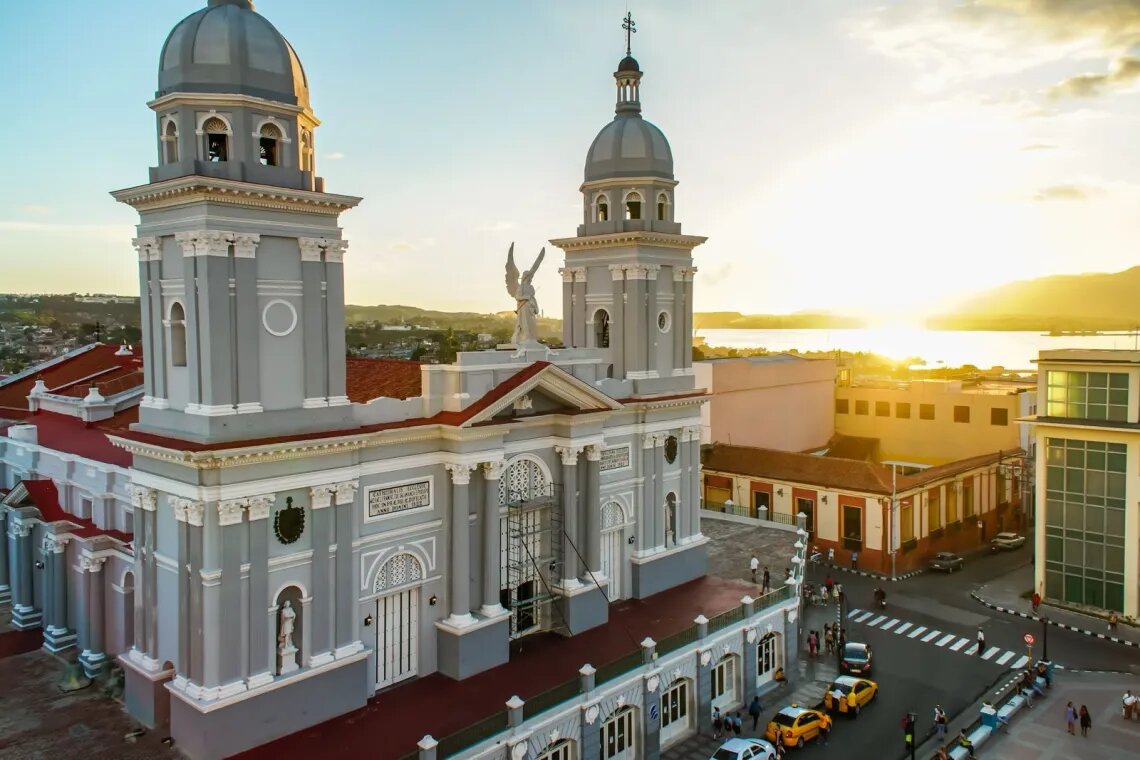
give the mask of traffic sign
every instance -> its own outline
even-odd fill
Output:
[[[1026,633],[1023,638],[1027,645],[1032,646],[1035,642],[1035,638],[1031,633]]]

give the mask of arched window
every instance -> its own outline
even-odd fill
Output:
[[[663,690],[661,698],[661,743],[663,747],[673,743],[683,736],[692,732],[693,722],[692,696],[693,692],[691,681],[686,678],[679,678]]]
[[[609,220],[608,200],[606,195],[600,194],[596,199],[596,217],[595,221],[600,222],[605,222]]]
[[[657,220],[666,220],[666,216],[668,201],[668,196],[664,193],[659,193],[657,200]]]
[[[769,632],[761,638],[757,645],[757,665],[756,684],[757,688],[774,679],[777,671],[781,667],[782,653],[782,643],[779,633]]]
[[[594,327],[595,347],[604,348],[610,347],[610,333],[609,316],[607,311],[603,309],[599,309],[594,316]]]
[[[179,159],[177,127],[173,121],[167,121],[162,137],[164,152],[165,163],[176,163]]]
[[[720,659],[714,667],[711,676],[711,688],[712,706],[727,709],[740,701],[737,691],[738,671],[738,657],[734,654],[727,654]]]
[[[171,306],[169,320],[169,339],[171,365],[175,367],[185,367],[187,363],[186,331],[185,322],[185,310],[181,303],[176,302]]]
[[[203,126],[206,142],[206,159],[211,162],[223,162],[228,161],[229,145],[229,127],[223,119],[216,117],[210,117]]]
[[[281,130],[276,126],[272,124],[265,124],[260,128],[259,145],[259,159],[262,165],[271,166],[278,166],[280,162],[279,149],[279,145],[282,135]]]
[[[632,191],[625,196],[625,211],[627,220],[638,220],[642,218],[642,206],[643,200],[641,195],[637,191]]]
[[[564,738],[556,741],[545,748],[542,753],[538,756],[537,760],[577,760],[576,743],[573,739]]]
[[[617,710],[614,714],[603,723],[600,730],[601,738],[600,753],[602,760],[614,760],[638,757],[637,737],[639,727],[635,720],[636,715],[633,706],[627,706]]]
[[[675,493],[671,492],[667,495],[664,507],[665,533],[665,547],[677,545],[676,527],[677,507],[677,498]]]

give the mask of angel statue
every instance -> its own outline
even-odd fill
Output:
[[[508,293],[516,300],[516,325],[510,342],[515,346],[520,348],[540,345],[537,339],[537,318],[539,309],[532,280],[545,255],[545,247],[541,250],[532,267],[521,275],[513,257],[514,244],[511,243],[506,264],[505,280]]]

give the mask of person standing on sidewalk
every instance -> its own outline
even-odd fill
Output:
[[[768,593],[771,589],[770,582],[770,572],[768,567],[764,566],[763,570],[762,581],[762,594]]]
[[[938,739],[940,742],[945,738],[947,731],[947,718],[946,714],[940,705],[936,705],[934,709],[934,715],[933,720],[937,734]]]
[[[757,731],[758,723],[763,707],[759,695],[755,695],[749,706],[748,712],[752,719],[752,728],[753,732]]]
[[[1067,727],[1067,732],[1072,735],[1075,735],[1075,725],[1078,718],[1078,714],[1071,701],[1067,703],[1065,710],[1065,716]]]
[[[760,564],[758,559],[754,554],[750,561],[750,567],[752,582],[755,584],[757,581],[757,572],[759,568]]]
[[[1108,619],[1108,626],[1110,634],[1114,634],[1117,632],[1118,618],[1118,614],[1114,611],[1110,611]]]
[[[977,654],[980,658],[985,650],[985,636],[983,631],[981,627],[979,627],[977,635]]]
[[[1038,611],[1038,609],[1041,602],[1041,598],[1040,593],[1034,592],[1031,599],[1032,609],[1035,615]]]
[[[851,567],[852,571],[857,570],[857,566],[858,552],[852,550],[850,560],[851,558]]]
[[[1079,719],[1082,737],[1087,737],[1088,731],[1091,727],[1091,716],[1086,705],[1082,705],[1079,711]]]

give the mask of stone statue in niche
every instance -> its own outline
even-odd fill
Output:
[[[513,254],[514,243],[511,243],[506,264],[505,280],[508,293],[516,300],[516,325],[510,343],[517,348],[539,347],[537,320],[539,312],[535,289],[532,283],[532,279],[541,264],[545,254],[545,248],[542,249],[531,268],[521,274],[514,261]]]
[[[296,658],[297,649],[294,645],[293,641],[296,613],[292,608],[291,602],[286,599],[281,606],[279,614],[278,633],[278,653],[281,659],[280,675],[288,674],[298,669]]]

